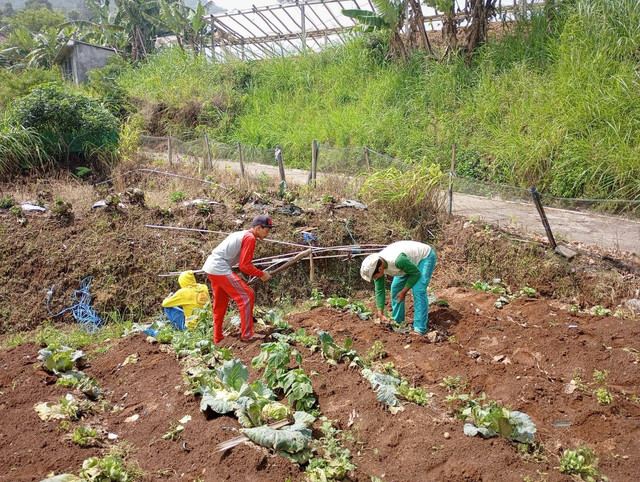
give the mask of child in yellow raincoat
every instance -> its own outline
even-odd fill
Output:
[[[197,318],[191,314],[195,308],[202,308],[210,299],[208,288],[205,284],[197,283],[194,276],[193,271],[189,270],[181,273],[178,279],[179,284],[181,288],[164,299],[162,303],[165,313],[175,328],[181,330],[187,328],[194,330],[197,323]]]

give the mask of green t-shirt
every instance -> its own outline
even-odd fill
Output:
[[[419,281],[421,274],[416,264],[415,264],[402,252],[395,260],[395,265],[407,275],[407,280],[405,286],[410,289]],[[381,277],[374,280],[376,304],[378,310],[382,310],[385,305],[385,280],[383,275]]]

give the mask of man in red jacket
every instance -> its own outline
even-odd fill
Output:
[[[213,299],[213,318],[214,330],[213,339],[214,343],[219,343],[223,338],[222,327],[230,297],[236,302],[239,309],[241,321],[241,339],[246,340],[252,339],[254,335],[253,326],[253,310],[255,295],[253,290],[236,274],[232,272],[232,267],[238,263],[240,271],[248,275],[257,277],[265,282],[269,280],[271,276],[268,272],[257,269],[252,263],[257,239],[265,239],[273,226],[271,217],[264,215],[258,215],[253,220],[251,229],[232,233],[214,249],[207,259],[202,269],[207,273],[212,287]]]

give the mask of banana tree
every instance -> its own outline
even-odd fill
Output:
[[[113,0],[117,9],[112,22],[114,25],[123,27],[128,32],[128,40],[131,51],[131,59],[136,60],[145,59],[153,48],[153,39],[157,33],[157,26],[148,19],[157,15],[159,10],[158,3],[153,0],[146,1],[134,0]]]
[[[478,46],[487,40],[489,20],[496,14],[496,0],[466,0],[466,5],[465,9],[470,12],[470,25],[467,30],[466,42],[467,58],[468,62],[470,59],[470,55],[475,51]]]
[[[17,29],[12,32],[7,47],[0,51],[0,56],[4,58],[10,70],[17,70],[28,67],[39,67],[50,68],[56,55],[61,42],[66,42],[65,31],[61,31],[54,26],[40,32],[32,33],[22,29]]]
[[[441,33],[445,46],[443,57],[449,56],[456,53],[458,50],[457,33],[457,21],[455,17],[455,12],[456,0],[424,0],[424,4],[444,14]]]
[[[362,30],[368,32],[378,30],[390,33],[389,52],[391,57],[407,59],[407,50],[401,35],[402,30],[407,13],[407,9],[409,4],[409,0],[374,0],[375,11],[356,9],[343,9],[342,14],[359,22]]]
[[[86,0],[87,6],[92,13],[91,24],[93,24],[94,36],[103,45],[109,45],[127,51],[133,60],[143,60],[153,48],[153,39],[157,36],[158,25],[149,19],[157,17],[159,9],[158,2],[151,0],[98,0]],[[102,29],[102,35],[98,32]]]
[[[209,25],[204,18],[210,6],[214,2],[207,2],[204,6],[199,0],[195,9],[189,7],[181,2],[172,2],[165,0],[159,0],[159,12],[157,17],[147,16],[150,20],[154,22],[161,28],[176,35],[178,45],[183,51],[187,45],[196,55],[204,51],[204,44]]]

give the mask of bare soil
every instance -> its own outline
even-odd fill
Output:
[[[463,219],[443,226],[434,242],[439,258],[432,284],[438,297],[450,306],[431,306],[429,326],[445,335],[436,344],[414,335],[394,332],[379,324],[327,307],[294,312],[286,318],[293,327],[329,331],[339,344],[352,337],[356,351],[365,355],[377,340],[403,377],[435,394],[426,408],[408,403],[397,416],[386,411],[358,369],[327,364],[320,355],[299,346],[322,413],[351,437],[345,442],[357,467],[348,480],[369,481],[373,475],[387,481],[447,480],[452,481],[572,480],[557,470],[562,450],[587,445],[599,455],[601,472],[613,481],[635,480],[640,472],[640,418],[639,323],[633,316],[596,316],[568,311],[570,304],[585,310],[599,304],[615,310],[635,295],[637,277],[606,262],[580,257],[569,263],[537,245],[476,226],[463,227]],[[245,226],[263,203],[279,227],[271,235],[277,239],[300,243],[299,228],[314,227],[321,246],[352,244],[345,222],[358,243],[386,243],[415,234],[384,214],[347,208],[300,196],[301,216],[287,216],[276,212],[281,205],[274,187],[236,184],[233,190],[214,189],[188,180],[138,175],[117,181],[115,190],[138,186],[146,192],[147,206],[128,205],[115,209],[90,209],[109,192],[64,179],[2,186],[2,196],[11,193],[19,201],[61,197],[72,203],[74,217],[64,219],[48,213],[25,215],[26,223],[8,210],[0,211],[1,253],[0,313],[4,341],[22,331],[26,337],[50,317],[45,308],[46,291],[55,284],[52,310],[64,308],[83,277],[93,275],[93,305],[99,313],[142,322],[160,314],[160,301],[174,286],[176,278],[158,278],[159,273],[198,268],[222,235],[146,228],[146,223],[230,231]],[[97,379],[109,405],[123,410],[94,411],[64,430],[58,421],[42,422],[32,407],[39,402],[56,401],[71,390],[57,385],[36,360],[39,347],[31,341],[0,352],[0,481],[42,480],[48,473],[78,473],[84,459],[105,454],[108,447],[82,448],[69,439],[75,427],[86,424],[113,433],[133,448],[127,460],[140,466],[146,480],[305,480],[298,466],[249,442],[222,453],[214,452],[216,444],[237,436],[240,425],[233,416],[207,417],[199,409],[200,398],[186,393],[181,363],[169,347],[151,342],[140,334],[85,348],[91,362],[84,372]],[[504,438],[483,439],[465,436],[441,383],[444,377],[458,376],[469,382],[467,389],[530,415],[537,427],[538,453],[525,455]],[[257,304],[266,309],[309,298],[312,287],[372,304],[372,287],[359,279],[357,260],[316,262],[314,284],[309,281],[308,264],[300,264],[257,289]],[[477,279],[488,281],[498,276],[515,291],[527,284],[537,289],[536,298],[520,297],[500,310],[493,305],[499,295],[470,289]],[[241,343],[233,333],[221,343],[248,366],[260,349],[260,341]],[[180,206],[169,201],[172,192],[183,190],[189,199],[206,197],[223,203],[204,213],[198,206]],[[188,414],[193,417],[177,440],[162,439],[172,424]],[[260,244],[258,257],[297,249],[275,244]],[[599,405],[594,390],[605,386],[614,396],[612,403]],[[69,313],[55,323],[62,329],[74,323]],[[594,370],[610,372],[603,383],[594,381]],[[130,354],[138,354],[139,363],[121,365]],[[231,187],[231,175],[224,172],[219,180]],[[575,390],[568,382],[581,378]],[[261,374],[250,368],[252,380]],[[137,421],[124,420],[137,413]]]

